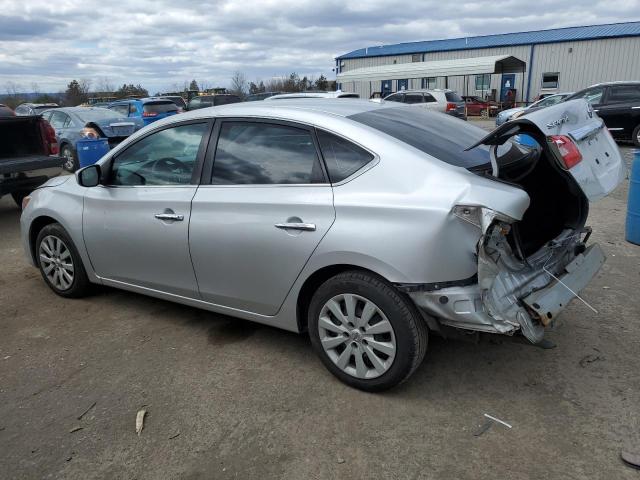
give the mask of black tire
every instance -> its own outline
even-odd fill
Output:
[[[64,228],[59,223],[52,223],[44,227],[38,234],[35,244],[35,256],[37,260],[37,265],[43,278],[49,287],[57,294],[63,297],[70,298],[79,298],[87,295],[91,290],[91,284],[89,281],[80,256],[72,240]],[[52,264],[42,260],[40,256],[42,243],[46,240],[51,243],[51,237],[61,240],[66,250],[61,250],[63,257],[67,249],[70,255],[63,260],[67,266],[69,257],[72,261],[73,273],[72,280],[68,286],[60,286],[53,282],[46,273],[45,269]]]
[[[64,144],[60,151],[61,156],[68,158],[64,165],[64,169],[72,173],[79,169],[79,163],[75,149],[69,144]]]
[[[428,340],[428,329],[423,319],[410,300],[406,298],[392,285],[381,277],[362,271],[347,271],[332,277],[320,286],[313,296],[310,304],[308,316],[308,329],[313,348],[327,369],[344,383],[361,390],[372,392],[387,390],[403,382],[412,375],[423,360],[426,352]],[[358,378],[342,370],[329,356],[322,346],[319,328],[320,313],[328,301],[341,294],[354,294],[374,303],[382,312],[392,326],[395,337],[396,349],[392,363],[384,373],[374,378]],[[350,357],[349,363],[355,363],[355,357]]]
[[[640,147],[640,125],[637,125],[633,131],[631,140],[636,147]]]
[[[29,195],[30,192],[26,191],[16,191],[18,192],[13,192],[11,195],[13,199],[20,209],[22,209],[22,202],[25,197]]]

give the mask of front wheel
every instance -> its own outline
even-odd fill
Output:
[[[49,287],[57,294],[64,297],[77,298],[84,296],[89,292],[91,286],[79,254],[72,240],[64,228],[58,222],[46,226],[40,231],[37,237],[35,246],[38,266],[43,278]]]
[[[423,361],[428,341],[427,327],[413,304],[399,293],[393,286],[380,277],[362,271],[348,271],[333,277],[320,286],[312,298],[309,310],[308,325],[311,341],[314,349],[327,369],[346,384],[365,391],[382,391],[393,387],[406,380]]]

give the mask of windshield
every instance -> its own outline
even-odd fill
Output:
[[[554,96],[550,96],[538,101],[531,105],[531,107],[546,107],[554,105],[562,101],[565,97],[565,95],[552,95]]]
[[[471,168],[490,163],[489,148],[484,144],[465,152],[468,147],[478,142],[487,135],[485,131],[457,118],[439,113],[415,108],[403,108],[394,107],[374,110],[349,116],[350,119],[368,126],[391,136],[448,164],[465,168]],[[498,157],[521,153],[512,142],[508,142],[498,148]]]
[[[113,119],[123,116],[113,110],[98,107],[96,108],[87,108],[80,111],[75,112],[82,120],[87,121],[95,121],[107,119]]]

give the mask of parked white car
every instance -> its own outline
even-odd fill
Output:
[[[346,92],[338,91],[332,92],[300,92],[284,94],[274,95],[264,99],[265,101],[280,100],[288,99],[309,98],[360,98],[359,94],[355,93]]]
[[[406,90],[394,93],[384,98],[384,102],[398,102],[431,110],[440,111],[466,120],[465,106],[465,102],[455,91],[447,89],[421,89],[419,90]]]

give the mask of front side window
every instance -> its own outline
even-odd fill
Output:
[[[214,160],[212,184],[221,185],[248,184],[258,185],[271,184],[307,184],[324,182],[324,178],[311,133],[307,130],[283,125],[258,122],[224,122],[221,127]]]
[[[403,102],[403,100],[404,94],[393,94],[388,96],[383,100],[387,101],[394,102]]]
[[[112,164],[109,181],[109,185],[126,186],[132,186],[185,185],[190,184],[203,138],[208,129],[208,123],[199,123],[195,124],[183,125],[165,129],[147,136],[132,145],[114,159]]]
[[[318,130],[318,138],[320,146],[327,168],[331,182],[335,183],[340,182],[354,173],[368,163],[374,158],[373,155],[360,147],[342,138],[324,131]]]
[[[543,73],[542,78],[542,88],[552,88],[550,89],[558,88],[559,84],[559,72],[550,72],[548,73]]]
[[[491,76],[490,74],[484,74],[482,75],[476,75],[475,78],[475,89],[478,90],[487,90],[490,88]]]

